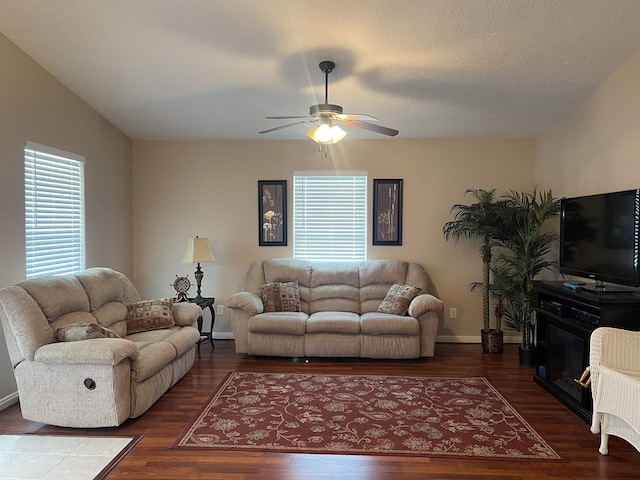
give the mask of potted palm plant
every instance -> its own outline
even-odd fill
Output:
[[[553,198],[551,190],[539,191],[536,186],[531,192],[511,192],[502,197],[505,202],[501,215],[504,232],[509,234],[497,239],[495,244],[499,247],[494,257],[495,263],[490,267],[493,280],[489,290],[499,298],[502,306],[505,327],[521,332],[520,364],[524,366],[535,366],[535,321],[534,317],[535,295],[532,288],[533,279],[544,271],[554,268],[557,262],[549,257],[552,246],[557,237],[557,233],[543,229],[546,222],[559,215],[559,201]]]
[[[488,190],[482,189],[467,189],[464,195],[470,195],[477,201],[469,205],[457,204],[452,206],[451,211],[454,215],[454,220],[445,223],[443,227],[443,233],[446,240],[453,239],[457,242],[462,238],[480,241],[480,256],[482,260],[482,282],[475,282],[470,285],[471,291],[481,288],[483,307],[483,328],[481,332],[483,353],[503,353],[503,333],[501,327],[499,311],[497,312],[495,328],[491,328],[490,319],[490,267],[492,260],[492,248],[495,244],[497,239],[502,237],[503,228],[501,224],[503,216],[499,214],[506,204],[506,200],[498,200],[495,189]]]

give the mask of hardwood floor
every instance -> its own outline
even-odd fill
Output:
[[[142,439],[109,475],[108,479],[183,479],[187,478],[236,480],[305,479],[344,479],[367,480],[394,479],[494,479],[507,480],[530,479],[635,479],[640,476],[640,453],[620,438],[611,437],[608,457],[598,454],[599,436],[591,434],[586,423],[532,381],[533,369],[518,367],[517,345],[505,345],[504,355],[483,355],[478,344],[437,344],[435,358],[414,361],[330,360],[312,359],[307,363],[290,359],[256,358],[235,354],[233,341],[215,340],[216,348],[212,354],[210,346],[202,345],[202,359],[197,359],[192,370],[140,418],[126,422],[118,428],[84,430],[80,431],[48,426],[23,420],[17,404],[0,413],[0,433],[19,433],[103,435],[144,435]],[[234,370],[262,372],[301,372],[440,376],[485,376],[522,415],[562,456],[563,462],[492,461],[400,456],[375,456],[222,452],[169,449],[174,441],[208,399],[215,387],[227,373]]]

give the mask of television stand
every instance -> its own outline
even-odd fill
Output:
[[[632,293],[640,293],[638,290],[631,287],[627,287],[620,285],[612,284],[614,285],[607,285],[604,281],[596,280],[595,284],[589,285],[583,285],[581,289],[585,291],[589,292],[593,294],[603,294]]]
[[[573,290],[565,287],[563,281],[536,281],[533,286],[536,296],[535,308],[537,325],[536,334],[537,363],[534,381],[546,390],[587,422],[591,421],[592,406],[591,391],[577,384],[573,379],[579,379],[584,370],[589,364],[590,334],[598,327],[606,326],[630,330],[640,330],[640,291],[626,291],[622,293],[614,293],[608,290],[593,293],[585,289]]]

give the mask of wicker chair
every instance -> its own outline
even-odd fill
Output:
[[[590,341],[590,374],[593,402],[592,432],[601,434],[599,452],[603,455],[608,454],[608,436],[612,435],[625,439],[640,452],[640,410],[637,405],[640,400],[640,332],[636,332],[606,327],[599,327],[592,333]]]

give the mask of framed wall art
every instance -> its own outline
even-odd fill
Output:
[[[287,191],[286,180],[258,180],[258,212],[259,234],[259,246],[287,246]]]
[[[402,245],[402,209],[403,179],[373,179],[373,221],[372,225],[373,235],[373,245],[390,245],[397,246]]]

